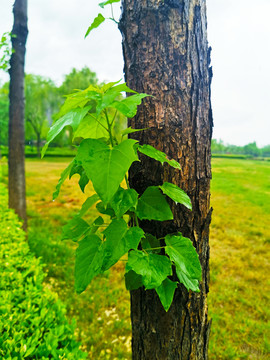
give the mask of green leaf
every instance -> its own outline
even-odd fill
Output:
[[[134,129],[130,127],[129,127],[127,128],[120,133],[122,133],[122,137],[123,136],[133,133],[146,130],[149,128],[138,129]]]
[[[77,108],[81,108],[85,107],[86,104],[89,103],[89,112],[93,112],[93,108],[94,108],[97,100],[101,97],[101,92],[100,90],[97,86],[91,85],[89,87],[84,90],[79,90],[74,93],[70,94],[66,96],[66,100],[62,107],[61,108],[59,114],[57,115],[59,119],[60,118],[72,110]]]
[[[160,246],[160,242],[156,237],[151,234],[146,233],[144,238],[142,239],[141,244],[142,244],[142,248],[148,252],[149,253],[160,253],[160,249],[158,249]]]
[[[84,108],[77,108],[72,110],[66,114],[58,120],[55,123],[50,129],[47,136],[47,141],[42,150],[42,159],[49,145],[60,132],[67,126],[71,126],[73,129],[73,131],[76,131],[81,121],[85,116],[89,110],[89,106]]]
[[[80,175],[79,185],[81,189],[82,192],[84,193],[85,186],[88,184],[89,180],[87,176],[85,171],[82,166],[75,161],[74,160],[74,164],[70,172],[69,177],[70,179],[73,175],[78,174]]]
[[[82,165],[85,170],[88,177],[92,182],[95,190],[102,201],[106,204],[110,201],[118,189],[126,173],[133,162],[139,160],[134,150],[134,145],[137,140],[128,139],[111,149],[108,145],[101,141],[96,139],[86,139],[81,142],[76,158],[77,161],[82,163]]]
[[[78,294],[79,293],[83,292],[94,277],[102,272],[101,268],[103,260],[103,250],[104,252],[103,244],[100,238],[96,235],[93,234],[86,237],[78,243],[79,245],[76,251],[75,270],[75,288]]]
[[[53,200],[55,200],[58,196],[62,185],[69,175],[70,172],[74,165],[75,161],[75,159],[73,159],[66,169],[61,173],[61,176],[59,180],[55,190],[53,194]]]
[[[191,290],[195,292],[200,292],[199,286],[199,282],[197,279],[193,279],[180,270],[176,270],[176,273],[180,283],[181,283],[188,289],[186,290]]]
[[[146,97],[150,95],[142,93],[138,94],[137,92],[137,94],[129,96],[120,101],[116,101],[110,106],[116,109],[120,112],[127,117],[131,118],[135,116],[137,112],[137,106],[141,104],[141,100]]]
[[[103,270],[107,270],[112,266],[125,254],[131,249],[136,249],[140,241],[144,234],[143,230],[138,227],[133,227],[128,229],[126,222],[122,219],[114,219],[108,227],[103,232],[106,238],[104,245],[105,249],[104,254]]]
[[[166,154],[156,149],[150,145],[145,144],[143,145],[139,145],[138,147],[138,151],[149,157],[161,162],[162,166],[163,165],[165,161],[167,163],[171,166],[175,168],[180,170],[181,169],[180,165],[177,161],[168,159]]]
[[[97,217],[91,225],[90,229],[90,233],[93,234],[95,234],[101,225],[102,226],[104,223],[104,221],[102,217],[100,216],[98,217]]]
[[[107,0],[107,1],[100,3],[99,4],[100,7],[103,8],[105,7],[103,6],[110,4],[120,2],[120,0]]]
[[[142,277],[142,276],[137,274],[132,270],[131,270],[126,273],[125,274],[125,281],[126,289],[129,291],[135,290],[143,286]]]
[[[166,312],[168,311],[172,303],[174,295],[175,290],[177,287],[177,282],[174,282],[167,278],[166,278],[158,288],[156,288],[156,291],[164,308]]]
[[[127,266],[126,264],[126,272],[132,270],[137,274],[142,276],[142,282],[146,289],[151,289],[159,287],[166,278],[167,276],[172,275],[172,269],[170,260],[166,256],[162,255],[152,254],[147,254],[139,250],[129,251]]]
[[[96,139],[107,138],[109,137],[109,134],[105,127],[107,126],[106,120],[105,118],[101,116],[98,117],[93,114],[87,115],[81,122],[74,134],[72,139],[78,138],[80,137],[85,139],[88,138],[92,138]]]
[[[190,209],[191,211],[192,207],[191,201],[188,195],[180,188],[176,185],[171,183],[166,182],[161,186],[159,186],[163,193],[165,194],[177,203],[183,204],[184,205],[189,209]]]
[[[81,217],[84,216],[84,215],[88,210],[91,206],[92,207],[99,199],[99,198],[97,194],[96,194],[92,195],[93,196],[87,198],[85,202],[83,204],[80,211],[79,211],[77,215]]]
[[[173,219],[173,215],[169,206],[164,196],[160,191],[158,187],[154,186],[149,186],[145,191],[139,199],[136,211],[137,216],[141,219],[164,221]]]
[[[103,202],[99,202],[96,206],[97,210],[102,214],[104,214],[108,215],[112,218],[113,217],[115,217],[115,215],[114,211],[110,206],[109,204],[105,205]]]
[[[76,216],[70,220],[62,229],[62,240],[65,240],[70,239],[75,242],[80,240],[90,229],[89,224],[78,216]]]
[[[173,263],[174,262],[177,271],[181,271],[189,278],[195,280],[201,280],[202,273],[199,258],[197,253],[190,239],[183,237],[181,233],[178,233],[178,235],[167,235],[165,238],[165,242],[167,246],[165,247],[165,251],[168,255]],[[186,287],[190,285],[184,283]],[[184,282],[184,278],[182,275],[182,279]]]
[[[85,33],[85,38],[87,37],[92,30],[100,26],[100,24],[104,22],[105,20],[105,19],[101,13],[99,13],[97,17],[94,20],[90,26],[87,30],[86,35]]]
[[[115,194],[112,199],[110,203],[115,213],[115,214],[118,219],[122,217],[127,211],[137,206],[138,197],[138,193],[133,189],[124,189],[120,186],[118,190]]]

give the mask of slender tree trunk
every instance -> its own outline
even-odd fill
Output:
[[[26,210],[25,187],[24,145],[24,74],[25,48],[28,33],[27,22],[27,0],[16,0],[13,7],[14,19],[12,34],[16,36],[12,38],[12,45],[14,52],[11,57],[10,64],[10,88],[9,95],[10,99],[9,118],[9,207],[13,208],[25,224],[23,226],[25,230],[27,226]]]
[[[119,25],[123,38],[123,49],[125,64],[124,70],[127,83],[132,89],[154,95],[154,97],[145,99],[135,118],[130,120],[130,125],[136,128],[149,128],[149,130],[137,133],[133,137],[143,143],[147,143],[167,153],[169,157],[178,160],[182,167],[181,171],[169,168],[166,164],[162,167],[158,162],[142,156],[141,163],[135,163],[129,174],[131,186],[141,193],[150,185],[158,185],[165,181],[171,181],[186,191],[192,200],[193,208],[192,212],[179,205],[172,204],[175,221],[162,223],[145,221],[141,223],[144,230],[160,237],[172,232],[181,231],[183,235],[191,239],[199,254],[203,272],[200,293],[188,292],[181,284],[176,291],[173,303],[168,313],[164,311],[155,291],[146,291],[142,288],[131,292],[132,348],[134,360],[203,360],[207,359],[210,324],[207,312],[207,298],[209,279],[209,227],[211,219],[210,198],[211,158],[210,147],[212,132],[212,115],[210,99],[210,86],[212,74],[206,31],[206,5],[204,0],[122,0],[122,17]]]

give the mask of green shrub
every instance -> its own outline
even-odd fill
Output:
[[[85,359],[86,354],[79,349],[79,344],[75,339],[74,333],[76,328],[75,323],[69,324],[66,318],[64,305],[58,300],[57,295],[41,284],[45,275],[39,260],[32,255],[26,242],[24,233],[20,228],[20,224],[14,212],[7,208],[7,195],[5,187],[0,183],[0,270],[1,274],[0,283],[0,358],[13,360],[28,359]]]

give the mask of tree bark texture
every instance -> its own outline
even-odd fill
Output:
[[[9,117],[9,207],[15,209],[15,211],[23,221],[23,226],[25,230],[27,226],[26,210],[25,187],[24,143],[25,139],[24,132],[24,110],[25,106],[24,101],[24,75],[25,47],[28,33],[27,22],[27,0],[16,0],[13,7],[14,21],[12,32],[13,35],[12,40],[12,47],[14,51],[11,57],[10,64],[10,85],[9,96],[10,100]]]
[[[173,182],[187,192],[191,199],[193,207],[191,212],[181,205],[171,202],[175,220],[168,222],[155,222],[143,221],[141,225],[145,231],[161,237],[169,233],[180,231],[185,236],[191,239],[199,255],[203,273],[200,293],[188,292],[181,284],[176,291],[173,303],[167,314],[164,310],[155,292],[141,288],[131,292],[132,348],[133,360],[196,360],[207,359],[210,324],[207,312],[207,297],[209,281],[209,227],[211,219],[210,198],[212,117],[210,97],[210,87],[212,75],[210,64],[210,51],[207,40],[206,5],[205,0],[122,0],[122,15],[119,27],[123,38],[124,68],[127,85],[136,91],[147,93],[154,96],[143,99],[143,105],[139,107],[136,117],[129,121],[129,125],[135,128],[150,128],[146,131],[139,132],[132,136],[142,144],[147,143],[166,153],[168,157],[180,161],[181,171],[173,169],[166,165],[162,166],[156,161],[141,155],[141,163],[135,162],[129,174],[131,187],[141,194],[149,185],[160,185],[165,181]]]

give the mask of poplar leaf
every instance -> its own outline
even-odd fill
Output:
[[[155,289],[164,308],[166,312],[168,311],[172,303],[174,295],[175,290],[177,287],[177,282],[174,282],[167,278],[166,278],[159,287]]]
[[[103,244],[100,238],[97,235],[93,234],[86,237],[79,242],[79,245],[76,251],[75,268],[75,288],[77,293],[80,293],[84,291],[94,277],[102,272],[101,268],[103,261],[103,250],[104,252]]]
[[[96,194],[92,195],[93,196],[87,198],[85,202],[83,204],[80,211],[79,211],[77,215],[81,217],[84,216],[84,215],[88,210],[91,206],[92,207],[99,199],[99,198],[97,194]]]
[[[172,275],[172,269],[170,260],[166,256],[162,255],[152,254],[147,254],[139,250],[129,251],[127,266],[126,264],[126,272],[133,270],[137,274],[142,276],[142,282],[146,289],[151,289],[159,287],[166,278],[168,276]]]
[[[89,224],[78,216],[76,216],[70,220],[62,229],[62,240],[66,240],[69,239],[76,242],[80,240],[90,229],[90,228]]]
[[[104,244],[104,255],[103,270],[107,270],[112,266],[125,254],[132,249],[136,249],[140,241],[144,234],[143,230],[138,227],[134,227],[128,228],[126,222],[122,219],[114,219],[109,226],[105,229],[103,233],[106,237],[106,240]]]
[[[124,189],[120,186],[118,190],[115,194],[110,202],[110,204],[114,211],[116,216],[118,219],[122,217],[127,211],[137,206],[138,197],[138,193],[133,189]]]
[[[156,149],[150,145],[146,144],[142,145],[139,145],[138,147],[138,151],[149,157],[161,162],[162,166],[164,163],[165,162],[169,164],[169,165],[175,168],[180,170],[181,169],[180,165],[177,161],[168,159],[166,154]]]
[[[137,140],[128,139],[116,146],[112,148],[102,141],[95,139],[86,139],[81,142],[76,158],[77,161],[82,163],[82,165],[86,172],[87,177],[92,181],[94,189],[102,201],[106,204],[110,201],[118,189],[126,173],[133,162],[139,160],[134,150],[134,145]]]
[[[181,233],[178,233],[178,235],[167,235],[165,238],[165,242],[167,246],[165,248],[165,252],[167,253],[171,260],[175,265],[178,272],[180,271],[186,275],[181,278],[186,287],[191,286],[186,282],[184,282],[186,277],[195,280],[201,280],[202,273],[199,258],[197,253],[190,239],[183,237]]]
[[[116,101],[110,106],[116,109],[124,115],[129,118],[131,118],[135,116],[137,112],[137,108],[141,103],[142,99],[150,95],[142,93],[137,93],[137,94],[129,96],[120,101]]]
[[[80,137],[85,139],[88,138],[100,139],[101,138],[108,138],[109,136],[108,131],[103,127],[107,126],[105,118],[101,116],[97,117],[94,113],[93,115],[88,115],[83,119],[75,132],[73,136],[73,139],[78,138]]]
[[[90,26],[87,30],[86,35],[85,33],[85,38],[87,37],[92,30],[100,26],[101,23],[105,21],[105,18],[104,17],[100,12],[97,17],[94,20]]]
[[[107,0],[107,1],[100,3],[99,4],[100,7],[103,8],[105,7],[103,6],[107,6],[105,5],[116,3],[121,1],[119,0]]]
[[[126,289],[129,291],[135,290],[143,286],[142,277],[142,276],[137,274],[132,270],[131,270],[126,273],[125,274],[125,281]]]
[[[199,282],[197,279],[193,279],[180,270],[176,270],[176,273],[180,283],[181,283],[185,286],[187,290],[191,290],[195,292],[200,292],[199,286]]]
[[[75,161],[73,166],[70,172],[69,176],[70,180],[72,176],[76,174],[78,174],[80,175],[79,184],[80,187],[82,192],[84,193],[85,186],[88,184],[89,180],[85,172],[85,171],[82,166]]]
[[[77,129],[81,121],[85,116],[89,110],[89,106],[84,108],[77,108],[70,111],[54,123],[54,124],[50,129],[47,136],[47,141],[42,150],[42,158],[43,158],[47,149],[49,145],[60,132],[67,126],[71,126],[74,132]]]
[[[75,159],[73,159],[66,169],[61,173],[61,176],[59,180],[55,190],[53,194],[53,200],[55,200],[58,196],[62,185],[69,175],[72,168],[73,168],[75,161]]]
[[[183,204],[185,206],[189,209],[190,209],[191,211],[192,207],[191,201],[188,195],[180,188],[176,185],[171,183],[166,182],[161,186],[159,186],[163,193],[165,194],[177,203]]]
[[[173,215],[169,206],[164,196],[160,191],[158,187],[154,186],[149,186],[145,191],[139,199],[136,211],[137,216],[142,220],[146,219],[149,220],[153,220],[164,221],[173,219]]]
[[[149,128],[138,129],[134,129],[130,127],[129,127],[127,128],[120,133],[122,133],[122,137],[123,136],[133,133],[146,130]]]

